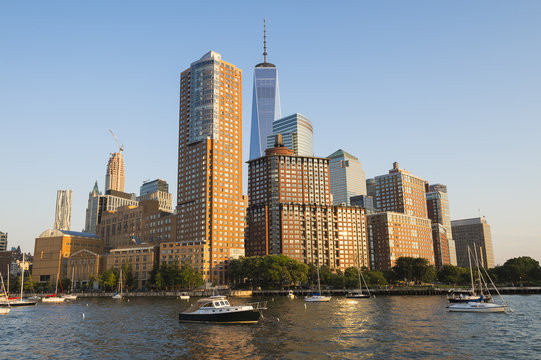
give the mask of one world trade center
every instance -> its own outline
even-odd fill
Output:
[[[273,134],[272,125],[273,121],[281,118],[281,112],[279,90],[277,69],[275,65],[267,62],[266,33],[266,26],[264,29],[264,62],[256,65],[254,72],[254,84],[253,93],[251,134],[250,143],[250,161],[265,155],[265,150],[267,147],[267,137]]]

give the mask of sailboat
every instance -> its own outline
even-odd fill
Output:
[[[10,307],[9,301],[7,299],[7,293],[5,288],[2,274],[0,273],[1,285],[4,293],[2,294],[0,298],[5,301],[5,304],[7,305],[2,305],[2,307],[0,307],[0,315],[5,315],[9,314],[10,310],[11,310]],[[9,272],[8,275],[9,277]]]
[[[23,306],[30,306],[38,304],[36,300],[23,299],[24,276],[25,262],[25,256],[24,252],[23,254],[21,278],[20,297],[12,300],[9,300],[9,304],[11,307],[18,306],[16,307]]]
[[[123,281],[122,268],[120,268],[120,273],[118,285],[118,291],[111,297],[114,299],[123,299]]]
[[[325,296],[321,295],[320,280],[319,269],[319,265],[315,268],[317,269],[318,285],[318,292],[315,292],[310,295],[305,297],[305,301],[308,302],[329,302],[331,298],[330,296]]]
[[[71,293],[69,294],[64,294],[64,291],[62,297],[66,299],[67,300],[76,300],[78,296],[74,295],[73,296],[74,280],[74,269],[72,266],[71,288]]]
[[[364,278],[364,277],[358,267],[357,269],[359,280],[359,290],[354,291],[346,293],[346,298],[355,298],[353,299],[369,298],[372,296]],[[361,277],[367,291],[367,293],[363,293],[362,288]]]
[[[457,303],[453,303],[447,307],[450,312],[507,312],[508,308],[508,305],[503,298],[497,289],[489,275],[487,271],[483,268],[486,274],[492,285],[500,297],[503,303],[485,302],[485,297],[482,292],[478,300],[467,302]],[[482,286],[481,282],[484,282],[483,276],[482,276],[479,265],[479,261],[477,258],[477,252],[475,248],[477,272],[478,271],[480,286]],[[471,264],[471,253],[468,246],[468,251],[470,266],[470,270],[472,282],[472,290],[474,287],[473,274],[473,270]],[[487,289],[488,292],[488,286]]]
[[[61,261],[62,256],[60,251],[59,258],[59,263],[58,267],[56,283],[55,288],[55,293],[52,295],[48,295],[42,298],[42,302],[49,303],[57,303],[64,302],[66,299],[62,297],[57,296],[57,292],[59,280],[60,267]]]

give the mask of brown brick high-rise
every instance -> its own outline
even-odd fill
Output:
[[[222,285],[226,280],[227,265],[230,259],[244,254],[244,210],[242,193],[242,71],[233,65],[222,60],[220,54],[210,51],[181,74],[180,85],[179,133],[177,219],[177,241],[192,246],[202,246],[205,256],[201,261],[203,279]]]

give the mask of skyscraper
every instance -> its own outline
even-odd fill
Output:
[[[111,153],[111,155],[107,167],[105,185],[105,191],[112,190],[124,192],[125,175],[124,170],[124,161],[123,156],[121,151],[116,153]]]
[[[73,194],[73,190],[58,190],[57,193],[55,220],[54,224],[53,229],[60,230],[70,230],[71,224],[71,215]]]
[[[266,31],[266,27],[264,30],[264,62],[256,65],[254,71],[254,79],[252,109],[252,117],[250,145],[250,160],[258,158],[264,155],[267,147],[267,138],[273,134],[272,128],[274,120],[281,118],[281,113],[277,67],[275,65],[267,62]]]
[[[432,220],[433,223],[441,224],[445,228],[447,243],[449,261],[451,265],[457,265],[455,243],[452,236],[450,211],[448,198],[447,187],[441,184],[433,184],[428,188],[426,193],[428,217]]]
[[[203,279],[221,285],[226,281],[227,265],[230,259],[244,254],[244,216],[245,210],[242,197],[242,71],[232,64],[222,60],[220,54],[210,51],[181,73],[180,86],[178,175],[177,217],[177,241],[187,246],[199,246],[204,258],[198,259],[203,266]]]
[[[314,157],[313,144],[313,129],[311,121],[305,116],[298,113],[296,113],[280,119],[275,120],[272,125],[272,131],[273,135],[267,137],[267,148],[272,148],[277,134],[281,134],[283,138],[284,147],[285,146],[294,151],[295,155]]]
[[[366,175],[358,158],[340,149],[327,157],[330,159],[330,190],[333,197],[333,205],[343,204],[350,205],[350,198],[354,196],[363,195],[367,195],[366,184]]]
[[[485,217],[479,218],[475,218],[456,220],[451,221],[453,239],[455,240],[457,260],[458,266],[465,267],[469,267],[468,252],[469,247],[473,257],[476,251],[482,266],[486,268],[494,268],[494,257],[491,234],[490,226],[487,222]],[[472,258],[472,264],[474,263]]]

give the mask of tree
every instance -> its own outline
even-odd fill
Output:
[[[118,281],[118,276],[112,268],[103,272],[99,279],[99,280],[100,285],[106,290],[110,291],[115,289]]]
[[[418,282],[431,282],[435,279],[436,275],[436,271],[434,266],[430,265],[427,259],[421,258],[405,257],[401,257],[397,259],[395,266],[392,269],[395,274],[398,280],[403,280],[407,282],[411,281]]]

